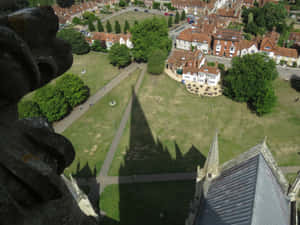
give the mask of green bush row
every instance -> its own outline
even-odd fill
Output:
[[[47,118],[49,122],[57,121],[65,117],[73,108],[86,100],[89,96],[89,89],[79,77],[73,74],[67,73],[57,80],[54,85],[47,85],[37,90],[34,94],[32,100],[27,100],[21,101],[18,105],[19,119],[25,118],[40,117],[42,116]]]

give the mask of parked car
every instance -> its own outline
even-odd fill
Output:
[[[146,10],[143,11],[147,13],[149,12],[146,8]]]
[[[168,16],[168,13],[166,12],[163,14],[166,16]]]
[[[171,14],[170,12],[169,16],[173,16],[172,12]]]
[[[138,11],[137,7],[136,9],[135,7],[134,11]]]

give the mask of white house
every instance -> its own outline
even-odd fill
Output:
[[[88,40],[90,44],[93,44],[95,40],[99,40],[101,42],[105,42],[106,48],[109,49],[116,43],[122,44],[126,45],[129,49],[133,48],[133,44],[131,41],[131,35],[130,33],[126,34],[118,34],[99,32],[93,32],[92,35],[93,36],[89,39]]]
[[[243,56],[247,54],[253,54],[258,52],[259,51],[257,42],[255,41],[242,40],[241,39],[239,48],[240,50],[240,56]]]

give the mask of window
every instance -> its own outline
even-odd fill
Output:
[[[271,49],[269,48],[271,47],[267,46],[265,47],[264,48],[264,49],[269,50]]]

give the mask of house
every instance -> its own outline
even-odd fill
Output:
[[[274,57],[274,53],[276,46],[276,40],[274,38],[268,37],[264,37],[261,42],[260,45],[260,52],[266,53],[269,57],[273,58]]]
[[[250,40],[252,41],[246,40],[241,40],[240,43],[239,48],[240,52],[240,56],[243,56],[247,54],[253,54],[258,52],[259,51],[258,46],[258,42],[255,40]]]
[[[300,33],[295,32],[291,32],[288,40],[290,41],[288,42],[292,42],[295,46],[299,46],[300,48]]]
[[[222,29],[224,30],[221,30],[217,31],[217,33],[213,35],[213,55],[219,56],[232,57],[239,55],[239,48],[241,37],[241,32],[237,31]]]
[[[100,32],[92,32],[91,38],[87,39],[87,40],[91,46],[93,44],[95,40],[99,40],[101,42],[105,42],[106,48],[109,49],[116,43],[123,44],[127,46],[129,48],[133,48],[133,44],[131,41],[131,34],[119,34]]]
[[[180,49],[187,50],[191,50],[192,46],[197,49],[202,51],[204,54],[208,54],[210,52],[211,38],[209,34],[205,33],[200,31],[200,29],[194,29],[190,28],[183,31],[177,36],[176,41],[176,47]]]
[[[298,195],[300,187],[300,175],[299,173],[293,185],[290,187],[282,171],[278,166],[269,149],[265,140],[239,156],[221,165],[219,163],[219,157],[218,134],[216,134],[209,150],[206,161],[203,168],[197,167],[196,185],[194,198],[190,205],[190,210],[188,218],[186,220],[185,225],[206,225],[210,224],[227,225],[231,224],[256,225],[297,225],[297,209],[296,196]]]
[[[277,64],[281,64],[281,62],[285,63],[290,66],[294,66],[294,65],[298,66],[300,65],[300,61],[298,53],[296,49],[280,47],[278,45],[274,50],[274,59]]]
[[[175,75],[183,82],[193,82],[201,84],[205,84],[209,86],[215,86],[219,83],[221,76],[220,71],[215,63],[214,66],[207,65],[206,60],[201,50],[197,50],[193,52],[191,51],[179,50],[175,49],[172,53],[168,60],[167,67],[168,69],[172,70]]]

